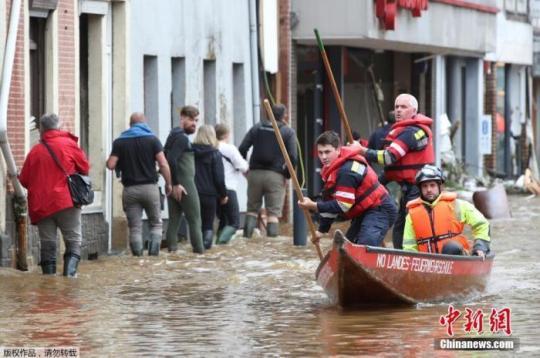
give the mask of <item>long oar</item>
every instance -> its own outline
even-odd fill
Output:
[[[324,46],[320,37],[317,29],[314,29],[315,34],[317,42],[323,61],[326,71],[328,77],[331,85],[332,91],[336,100],[340,116],[341,121],[345,129],[346,133],[349,143],[353,143],[354,139],[352,133],[342,100],[340,95],[338,89]]]
[[[281,133],[276,121],[269,101],[265,98],[264,103],[265,109],[271,121],[276,137],[282,153],[285,159],[287,167],[291,176],[296,193],[299,200],[303,201],[304,197],[295,172],[286,148],[282,138]],[[311,240],[315,247],[317,251],[319,258],[322,260],[323,257],[319,242],[315,241],[316,233],[315,235],[316,230],[310,214],[308,209],[303,209],[305,217],[309,227],[312,238]]]

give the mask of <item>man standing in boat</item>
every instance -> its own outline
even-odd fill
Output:
[[[323,167],[321,175],[324,182],[323,200],[315,202],[306,197],[298,203],[300,207],[321,213],[319,227],[316,233],[318,239],[329,230],[335,218],[340,214],[352,220],[345,237],[358,244],[380,246],[388,229],[393,223],[397,213],[395,205],[384,186],[380,184],[376,174],[363,157],[358,154],[358,148],[342,147],[338,134],[332,131],[326,131],[319,136],[316,142],[318,155]]]
[[[432,119],[418,113],[418,102],[415,97],[409,94],[400,94],[395,101],[394,113],[396,122],[392,126],[384,141],[386,146],[381,150],[369,149],[361,146],[359,152],[370,162],[375,162],[384,166],[384,172],[381,180],[385,186],[388,182],[395,181],[401,186],[401,197],[398,215],[394,224],[393,235],[394,248],[398,249],[402,248],[404,225],[407,212],[406,206],[407,202],[420,196],[414,180],[416,172],[426,164],[434,164],[434,155],[431,126]]]
[[[489,223],[483,215],[470,203],[456,198],[456,194],[442,191],[444,182],[444,175],[440,169],[432,165],[426,165],[417,173],[415,181],[420,191],[420,197],[407,203],[408,213],[405,221],[404,238],[403,246],[405,250],[456,255],[467,255],[472,254],[484,257],[489,251],[490,242],[489,231]],[[471,225],[474,243],[471,250],[469,242],[463,232],[465,224]]]

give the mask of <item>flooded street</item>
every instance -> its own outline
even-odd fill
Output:
[[[24,273],[9,269],[0,269],[0,346],[50,347],[55,346],[78,346],[82,356],[234,356],[247,357],[267,355],[276,356],[378,355],[383,356],[431,356],[435,353],[461,357],[465,352],[434,351],[433,339],[446,337],[445,327],[439,325],[439,317],[448,313],[448,303],[407,307],[343,311],[329,305],[325,294],[313,279],[319,261],[312,247],[294,248],[289,237],[274,240],[255,239],[248,241],[238,238],[226,247],[216,247],[203,256],[194,256],[186,245],[177,254],[168,254],[164,250],[158,258],[120,256],[102,257],[98,260],[81,262],[78,279],[66,279],[62,276],[43,277],[37,267],[33,272]],[[492,221],[492,249],[496,254],[491,280],[484,295],[467,302],[452,303],[459,310],[482,308],[484,315],[484,332],[490,334],[489,313],[491,309],[510,308],[512,336],[520,340],[520,352],[525,356],[540,356],[540,346],[538,342],[540,311],[540,198],[528,199],[524,196],[511,196],[512,219]],[[466,336],[461,318],[454,327],[457,336]],[[474,356],[493,356],[495,352],[478,353]]]

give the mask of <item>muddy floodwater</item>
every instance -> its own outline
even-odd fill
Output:
[[[229,356],[233,357],[366,355],[371,356],[478,356],[511,355],[540,356],[540,259],[540,198],[510,196],[512,219],[492,220],[492,249],[497,254],[489,284],[485,293],[466,302],[451,302],[455,308],[464,313],[466,308],[483,311],[483,335],[490,335],[490,309],[511,308],[511,337],[520,339],[519,351],[503,353],[490,352],[484,353],[434,351],[434,338],[446,338],[446,327],[439,324],[440,316],[447,314],[450,302],[439,304],[345,311],[330,305],[325,294],[313,279],[319,261],[312,247],[293,247],[290,236],[271,239],[256,238],[248,241],[238,237],[229,246],[215,247],[203,256],[196,256],[184,245],[176,254],[168,254],[164,249],[159,257],[134,258],[126,255],[102,257],[95,261],[81,262],[78,279],[67,279],[61,276],[42,276],[38,269],[25,273],[6,268],[0,269],[0,347],[78,347],[83,357],[170,356]],[[461,317],[454,326],[455,336],[476,336],[476,332],[466,333],[463,327],[465,320]]]

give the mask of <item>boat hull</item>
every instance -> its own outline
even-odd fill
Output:
[[[386,304],[412,304],[459,300],[478,294],[484,290],[491,270],[494,256],[490,255],[484,259],[474,256],[457,256],[409,252],[354,244],[347,240],[340,231],[336,231],[333,247],[321,262],[316,273],[317,282],[323,287],[333,303],[343,307]]]

